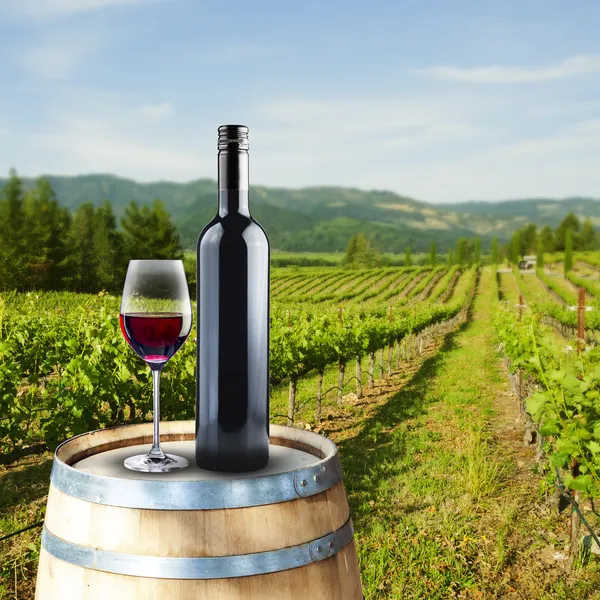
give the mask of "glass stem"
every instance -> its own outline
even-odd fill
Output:
[[[160,381],[161,369],[152,369],[153,389],[153,423],[154,427],[153,436],[153,444],[149,454],[154,457],[163,457],[165,456],[160,447],[160,435],[159,431],[160,415]]]

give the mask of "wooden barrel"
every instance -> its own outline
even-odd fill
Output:
[[[194,458],[194,421],[161,423],[161,443],[165,451],[187,457],[191,467],[175,473],[138,473],[125,468],[122,461],[129,455],[147,451],[152,439],[152,424],[144,424],[112,428],[83,434],[66,441],[56,450],[43,532],[35,599],[40,600],[181,600],[186,599],[211,600],[363,600],[352,526],[336,446],[324,436],[295,428],[271,426],[269,466],[258,472],[234,475],[197,469]]]

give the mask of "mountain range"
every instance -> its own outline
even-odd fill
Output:
[[[362,231],[380,250],[388,252],[403,252],[409,245],[414,252],[427,251],[434,240],[440,252],[456,244],[456,238],[480,236],[485,250],[495,235],[502,241],[508,240],[513,231],[527,223],[556,226],[567,213],[572,212],[582,219],[590,217],[595,226],[600,226],[600,199],[574,197],[562,199],[538,198],[491,202],[469,202],[449,204],[434,204],[420,201],[391,192],[339,187],[313,187],[290,189],[253,186],[250,192],[251,212],[268,233],[273,249],[295,251],[330,251],[343,250],[352,234]],[[127,204],[133,199],[139,204],[150,203],[157,198],[162,200],[179,230],[183,245],[193,249],[200,230],[216,213],[217,183],[212,179],[203,179],[182,183],[164,181],[144,183],[105,174],[75,176],[45,176],[51,183],[61,204],[73,210],[86,201],[99,205],[108,198],[118,216],[122,215]],[[32,186],[35,180],[24,178],[25,187]],[[0,189],[6,181],[0,179]]]

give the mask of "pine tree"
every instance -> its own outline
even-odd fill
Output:
[[[361,231],[352,237],[348,243],[346,250],[346,255],[342,263],[351,268],[371,268],[381,264],[381,255],[370,243]]]
[[[456,253],[456,263],[459,265],[463,265],[465,260],[465,241],[463,238],[459,238],[457,242]]]
[[[66,270],[65,281],[68,288],[78,292],[91,292],[97,290],[96,271],[96,262],[94,254],[94,239],[95,211],[91,201],[79,206],[73,216],[67,237],[67,243],[68,253],[61,266]]]
[[[22,183],[15,170],[11,168],[9,178],[4,187],[0,199],[0,289],[25,289],[27,280],[27,250],[25,236],[24,194]]]
[[[521,258],[521,243],[519,230],[513,234],[512,243],[512,264],[516,266],[519,262]]]
[[[161,201],[156,199],[151,210],[146,204],[140,208],[134,200],[126,207],[125,215],[120,221],[124,231],[123,237],[125,254],[128,259],[182,259],[183,255],[179,235]]]
[[[39,178],[34,189],[27,194],[24,201],[25,230],[24,235],[27,242],[27,288],[32,289],[60,289],[62,285],[62,264],[67,254],[66,237],[70,222],[70,214],[67,209],[59,207],[54,190],[48,180],[44,178]]]
[[[561,251],[566,249],[566,236],[568,230],[575,234],[579,232],[581,224],[575,214],[569,213],[560,223],[555,232],[555,250]]]
[[[595,231],[592,222],[590,218],[586,218],[581,228],[579,236],[579,243],[578,245],[581,250],[592,250],[596,248],[597,242],[596,232]]]
[[[429,257],[431,266],[435,266],[436,264],[436,245],[434,241],[431,245],[430,252],[430,257]]]
[[[542,237],[538,235],[536,254],[536,269],[544,270],[544,245]]]
[[[166,210],[163,202],[155,199],[151,213],[152,217],[152,224],[155,229],[156,235],[155,242],[158,247],[156,251],[157,256],[152,258],[175,259],[183,259],[183,251],[180,240],[180,237],[176,227],[172,224],[169,213]]]
[[[556,243],[554,234],[551,229],[547,224],[540,232],[537,239],[541,239],[543,251],[546,252],[551,252],[555,250],[555,243]]]
[[[473,259],[474,264],[479,264],[481,260],[481,241],[479,237],[480,236],[476,236],[474,244]]]
[[[413,264],[411,252],[411,248],[409,245],[406,250],[404,262],[404,266],[409,267]]]
[[[499,249],[498,238],[494,237],[492,241],[491,254],[491,259],[492,265],[497,265],[499,261]]]
[[[564,271],[565,277],[573,268],[573,233],[571,229],[567,229],[565,235],[565,243],[564,266]]]
[[[93,250],[95,261],[97,288],[116,292],[121,288],[124,280],[127,266],[124,254],[122,234],[117,230],[116,219],[110,202],[106,200],[101,208],[96,209],[94,216],[94,223]]]

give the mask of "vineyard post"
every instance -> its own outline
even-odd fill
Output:
[[[570,541],[571,563],[575,560],[577,556],[579,548],[580,517],[574,507],[572,508],[570,523]],[[579,469],[579,462],[573,457],[571,465],[571,473],[572,477],[576,477],[580,474]],[[579,491],[573,489],[571,493],[574,500],[578,505],[580,498]]]
[[[358,398],[362,398],[362,372],[361,357],[357,355],[356,360],[356,380],[357,378],[356,387],[356,393]]]
[[[337,400],[338,406],[342,406],[342,400],[344,383],[345,373],[345,363],[340,360],[339,367],[339,385],[338,396]]]
[[[297,376],[295,374],[291,376],[289,388],[288,409],[288,417],[287,426],[293,426],[294,422],[295,407],[295,403],[297,387]]]
[[[520,294],[519,297],[519,320],[522,321],[523,314],[523,310],[524,300],[523,294]]]
[[[370,352],[369,355],[368,386],[370,388],[374,387],[374,368],[375,352]]]
[[[319,423],[321,419],[322,403],[322,390],[323,378],[324,374],[323,371],[319,371],[318,376],[317,395],[316,400],[317,398],[317,405],[315,417],[315,422]]]
[[[388,376],[391,376],[392,369],[393,351],[393,346],[391,343],[388,347],[388,357],[387,372]]]
[[[380,365],[379,363],[380,371],[380,378],[384,378],[385,371],[384,370],[384,350],[385,349],[381,348],[380,353]]]
[[[396,347],[396,369],[399,370],[400,368],[400,343],[397,339],[394,343]]]
[[[523,398],[524,394],[523,374],[521,369],[519,367],[518,372],[519,398],[519,406],[522,411]],[[523,310],[524,298],[522,292],[519,296],[519,321],[522,321],[523,315]]]
[[[584,346],[585,342],[585,289],[582,287],[579,288],[578,303],[578,316],[577,333],[577,337],[579,341],[579,347],[580,351]]]

